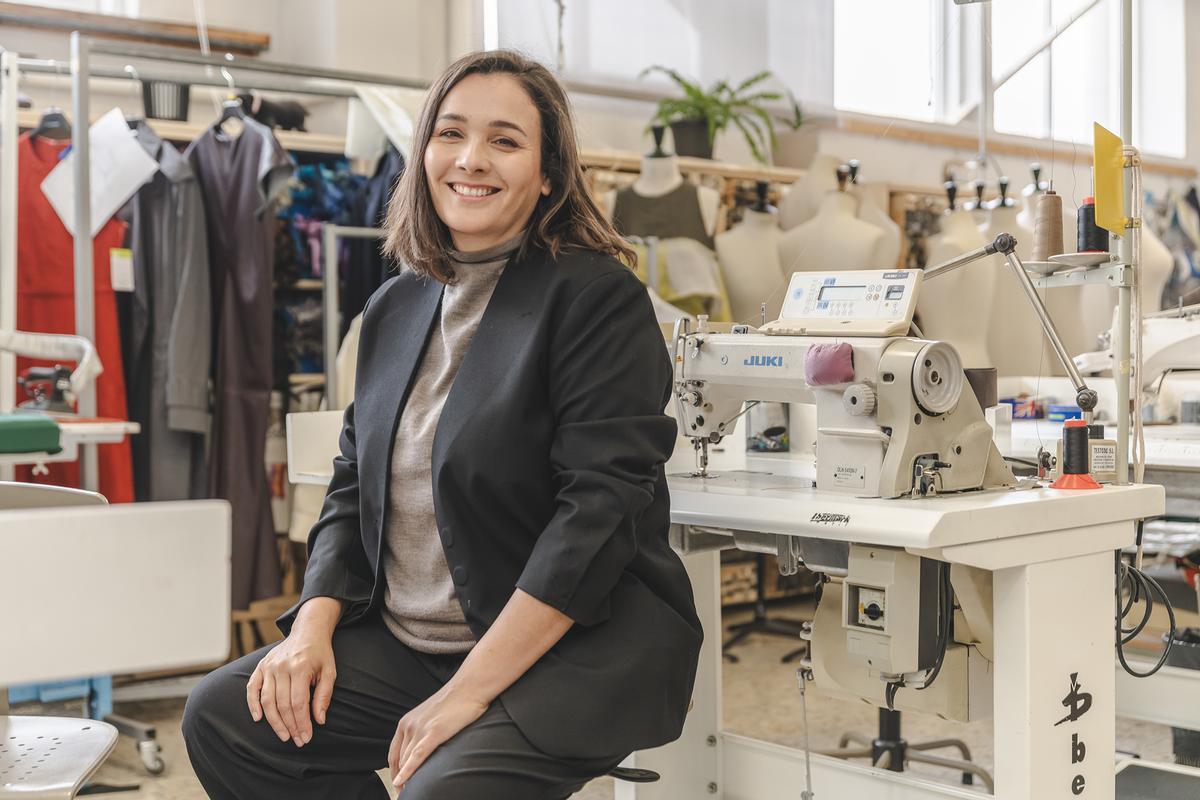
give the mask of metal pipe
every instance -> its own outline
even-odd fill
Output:
[[[380,238],[385,234],[382,230],[375,228],[336,225],[327,223],[322,226],[323,284],[323,330],[326,409],[336,410],[337,384],[336,357],[340,341],[339,296],[337,251],[339,238]]]
[[[5,51],[0,54],[0,153],[0,228],[0,329],[15,330],[16,323],[17,259],[18,136],[17,103],[19,72],[17,53]],[[3,351],[0,355],[0,414],[9,411],[15,406],[15,356]]]
[[[981,37],[980,49],[981,55],[981,91],[979,108],[977,112],[979,133],[979,176],[981,180],[986,175],[988,158],[987,141],[992,128],[993,112],[993,76],[991,34],[991,3],[985,3],[980,6],[981,21],[980,25]]]
[[[91,45],[91,51],[95,54],[219,67],[223,66],[235,71],[252,71],[311,78],[317,78],[361,84],[373,84],[424,89],[429,84],[425,81],[364,72],[313,67],[249,58],[227,57],[223,55],[208,55],[176,48],[143,44],[123,43],[119,44],[103,41],[97,41]]]
[[[208,56],[171,47],[125,43],[97,42],[92,45],[92,52],[105,55],[211,66],[224,66],[234,70],[247,70],[299,77],[412,88],[421,90],[428,89],[429,81],[363,72],[306,67],[278,62],[265,61],[254,58],[228,60],[222,56]],[[629,87],[616,87],[583,81],[569,81],[563,83],[570,92],[608,98],[646,102],[657,102],[672,95],[662,91]],[[791,112],[782,104],[768,104],[767,108],[776,109],[782,115]]]
[[[0,55],[0,329],[15,330],[16,324],[17,261],[18,167],[18,147],[17,100],[19,77],[19,60],[16,53],[4,50]],[[0,413],[11,411],[15,405],[15,384],[16,360],[14,354],[0,351]],[[0,480],[13,480],[13,467],[0,465]],[[0,714],[6,709],[7,694],[0,689]]]
[[[929,280],[980,259],[998,253],[1002,254],[1013,272],[1038,316],[1045,333],[1073,384],[1077,394],[1077,400],[1084,412],[1090,412],[1095,406],[1096,399],[1095,392],[1088,388],[1061,339],[1054,323],[1015,251],[1016,239],[1008,233],[1001,233],[992,242],[974,250],[925,270],[923,280]]]
[[[300,80],[276,79],[258,79],[244,80],[239,76],[237,81],[239,88],[286,93],[334,97],[357,97],[357,91],[351,87],[332,85],[317,85]],[[162,71],[137,69],[138,81],[152,80],[167,81],[202,86],[227,88],[227,83],[223,78],[178,71]],[[63,70],[62,65],[52,60],[38,59],[34,63],[22,64],[22,72],[41,74],[60,74]],[[110,67],[92,66],[89,74],[94,77],[126,80],[131,81],[136,80],[124,70]]]
[[[922,281],[924,282],[957,269],[981,258],[993,255],[997,252],[994,242],[993,242],[941,263],[924,269]]]
[[[95,344],[94,315],[94,275],[91,209],[89,121],[90,117],[89,68],[89,42],[78,32],[72,32],[71,39],[72,114],[74,126],[72,138],[74,197],[74,302],[75,332]],[[82,447],[80,460],[82,488],[95,492],[98,486],[97,453],[94,444]],[[96,384],[92,381],[79,396],[77,409],[80,416],[88,418],[97,416]]]
[[[1117,484],[1128,483],[1131,424],[1130,381],[1130,352],[1132,289],[1127,286],[1118,287],[1118,304],[1116,328],[1113,339],[1114,371],[1117,405],[1117,445],[1116,462]],[[1133,40],[1132,0],[1121,0],[1121,138],[1124,146],[1132,146],[1133,128]],[[1132,264],[1133,256],[1131,231],[1127,230],[1118,240],[1119,262],[1131,265],[1135,272],[1135,284],[1140,282],[1140,264]],[[1124,173],[1124,190],[1125,208],[1132,211],[1132,167],[1126,166]]]
[[[1039,318],[1045,334],[1078,394],[1091,390],[1087,387],[1070,354],[1063,343],[1054,323],[1015,251],[1009,250],[1003,254],[1007,263],[1017,278]],[[1084,412],[1092,411],[1092,408],[1083,408]]]

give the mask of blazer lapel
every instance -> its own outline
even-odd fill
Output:
[[[526,340],[525,333],[536,316],[542,298],[535,286],[544,254],[534,249],[524,260],[511,262],[504,268],[461,363],[440,415],[432,448],[432,470],[436,500],[436,480],[447,448],[473,411],[473,399],[493,393],[513,363],[512,350]]]
[[[374,331],[377,340],[365,344],[375,350],[374,356],[359,367],[379,376],[377,384],[356,399],[356,425],[360,439],[358,443],[360,460],[376,464],[381,468],[360,470],[360,476],[372,475],[375,479],[370,486],[375,496],[369,499],[380,512],[376,520],[376,532],[380,533],[387,497],[396,427],[433,327],[436,323],[444,285],[429,277],[407,294],[396,291],[391,292],[390,302]]]

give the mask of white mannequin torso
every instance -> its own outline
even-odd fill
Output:
[[[741,223],[715,237],[715,246],[735,322],[757,325],[761,324],[761,304],[767,302],[766,319],[770,321],[778,318],[789,275],[782,270],[779,253],[779,239],[781,235],[774,213],[747,210]]]
[[[641,159],[641,171],[632,185],[633,191],[644,197],[659,197],[667,194],[679,187],[684,179],[679,169],[676,156],[666,156],[656,157],[646,156]],[[708,187],[698,186],[698,197],[703,224],[706,231],[711,235],[715,232],[720,205],[720,193]],[[612,219],[616,201],[616,190],[610,190],[602,195],[600,199],[601,210],[608,219]]]
[[[1174,258],[1169,248],[1144,224],[1141,236],[1141,258],[1140,293],[1143,313],[1149,313],[1160,309],[1163,291],[1174,267]],[[1085,338],[1081,344],[1082,352],[1095,350],[1098,336],[1112,327],[1113,314],[1117,301],[1117,290],[1097,285],[1089,285],[1081,291],[1079,324]],[[1115,249],[1117,245],[1115,239],[1111,246]]]
[[[956,348],[965,367],[986,367],[994,364],[988,349],[988,330],[992,309],[992,298],[996,277],[995,271],[982,264],[974,264],[941,275],[921,285],[917,309],[922,332],[928,338],[948,341]],[[941,231],[930,238],[927,250],[927,266],[931,267],[984,245],[985,241],[970,212],[960,208],[941,216]]]
[[[803,174],[779,201],[779,223],[782,229],[787,231],[811,219],[818,211],[825,196],[838,188],[837,169],[844,161],[839,157],[827,154],[818,154]]]
[[[835,190],[826,194],[816,215],[806,222],[782,234],[779,241],[780,258],[785,274],[800,271],[851,269],[881,269],[895,266],[885,262],[886,241],[883,232],[878,228],[857,218],[857,205],[854,196]]]
[[[886,208],[888,193],[887,187],[881,184],[852,184],[850,191],[858,201],[858,218],[880,229],[884,235],[884,240],[881,244],[880,258],[885,262],[886,266],[897,266],[902,246],[902,237],[899,225],[888,215]]]
[[[1000,376],[1060,375],[1064,372],[1044,335],[1040,321],[1017,279],[1002,257],[997,255],[976,266],[986,269],[989,263],[995,275],[992,310],[989,328],[988,349]],[[1017,254],[1023,261],[1030,260],[1034,233],[1020,224],[1018,206],[990,209],[980,230],[988,242],[1005,231],[1017,238]],[[1069,296],[1071,289],[1053,289],[1039,292],[1061,335],[1072,324],[1070,320],[1072,309],[1077,307],[1077,302]]]

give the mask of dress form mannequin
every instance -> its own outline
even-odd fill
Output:
[[[758,326],[761,322],[761,305],[766,302],[766,320],[770,321],[778,318],[785,293],[788,277],[782,269],[779,253],[779,240],[781,233],[777,225],[777,210],[766,203],[767,182],[758,182],[757,187],[759,200],[733,228],[716,236],[715,245],[734,321]]]
[[[781,199],[779,205],[779,220],[781,228],[787,231],[811,219],[817,212],[825,195],[837,188],[837,168],[844,163],[840,157],[826,154],[817,154],[804,174]]]
[[[857,179],[860,163],[855,159],[848,162],[850,185],[850,191],[859,202],[859,218],[877,227],[884,233],[885,241],[881,248],[881,257],[886,262],[886,266],[897,266],[902,246],[902,238],[900,228],[887,212],[888,191],[886,186],[859,183]]]
[[[1040,374],[1059,374],[1061,369],[1046,343],[1047,354],[1043,354],[1044,336],[1040,322],[1018,280],[1002,256],[996,255],[970,266],[992,271],[995,277],[992,298],[992,314],[988,327],[988,351],[1001,377],[1032,375]],[[1006,197],[985,210],[986,218],[979,230],[986,241],[991,241],[1001,233],[1010,233],[1017,239],[1017,255],[1023,260],[1030,260],[1034,232],[1021,226],[1018,221],[1019,210],[1012,199]]]
[[[784,272],[842,269],[883,269],[895,266],[895,262],[887,263],[886,258],[887,244],[882,230],[857,217],[857,200],[846,192],[836,189],[824,196],[815,216],[798,226],[782,234],[779,242],[780,257]]]
[[[1043,300],[1068,351],[1071,355],[1094,350],[1095,336],[1088,333],[1082,317],[1082,310],[1087,304],[1086,295],[1097,291],[1102,294],[1108,291],[1105,287],[1095,286],[1059,287],[1042,294]],[[1036,205],[1042,193],[1030,191],[1026,198],[1024,206],[1017,216],[1017,224],[1024,230],[1035,231]],[[1064,208],[1062,213],[1063,235],[1063,252],[1068,253],[1077,252],[1075,213]],[[1043,374],[1060,375],[1064,373],[1057,357],[1043,337]],[[1041,186],[1040,175],[1040,165],[1033,165],[1033,172],[1036,185]],[[1032,251],[1032,234],[1030,234],[1030,250]],[[1045,183],[1046,188],[1052,188],[1051,183]]]
[[[675,155],[664,152],[661,148],[662,127],[654,126],[655,150],[642,158],[639,176],[632,185],[633,192],[643,197],[662,197],[677,189],[684,181]],[[709,236],[715,232],[720,205],[720,193],[708,187],[698,186],[698,197],[703,225]],[[601,209],[607,218],[612,219],[618,192],[612,190],[601,195]]]
[[[1164,289],[1174,267],[1174,259],[1170,250],[1147,225],[1143,225],[1141,232],[1141,258],[1140,291],[1143,313],[1150,313],[1160,309]],[[1083,352],[1095,350],[1098,336],[1112,327],[1113,313],[1117,303],[1117,291],[1104,286],[1090,285],[1082,290],[1080,302],[1080,327],[1084,332]]]
[[[997,276],[994,270],[981,263],[946,273],[921,284],[917,308],[922,333],[928,338],[949,341],[959,353],[964,366],[971,368],[992,366],[993,362],[988,350],[988,331],[992,310],[992,296]],[[955,205],[956,187],[952,180],[945,183],[949,207],[940,220],[940,231],[929,238],[927,249],[927,265],[931,267],[980,247],[986,243],[970,212]]]

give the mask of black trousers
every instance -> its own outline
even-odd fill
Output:
[[[337,675],[325,726],[313,724],[313,739],[302,748],[279,740],[265,720],[254,723],[244,700],[248,679],[269,646],[210,673],[192,692],[187,701],[182,726],[189,757],[203,787],[213,800],[284,798],[291,800],[387,800],[388,792],[374,771],[387,767],[387,751],[399,719],[446,684],[464,657],[421,654],[398,642],[377,616],[336,632],[333,638]],[[437,749],[417,771],[400,796],[402,800],[561,800],[618,764],[621,756],[601,759],[563,759],[536,750],[515,725],[500,701],[495,701],[481,718]]]

